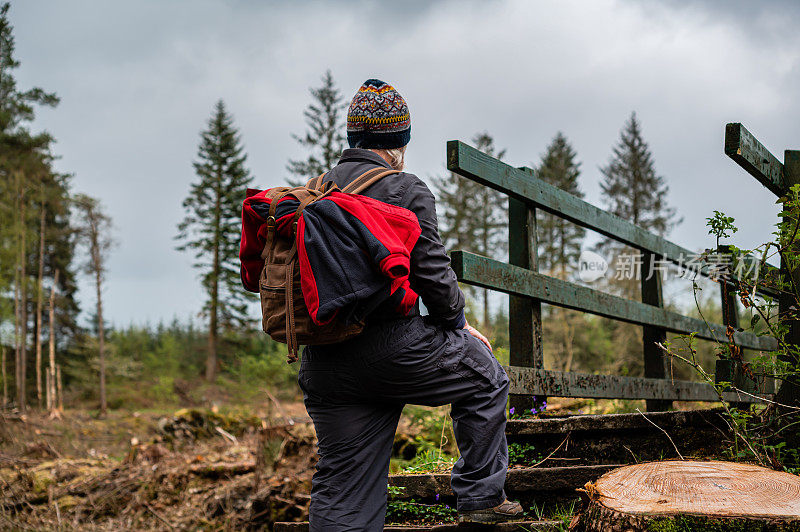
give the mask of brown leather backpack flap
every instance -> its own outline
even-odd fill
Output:
[[[287,286],[289,264],[296,259],[296,253],[292,252],[293,242],[287,239],[279,237],[273,237],[273,241],[268,243],[270,249],[266,254],[264,267],[260,279],[260,294],[262,313],[262,329],[277,341],[286,342],[287,304],[287,293],[291,292],[295,300],[300,299],[302,302],[302,293],[299,272],[294,271],[291,286]]]
[[[292,260],[291,255],[292,242],[284,238],[278,237],[274,237],[271,242],[266,242],[269,247],[265,256],[265,261],[260,278],[260,286],[275,289],[282,289],[286,287],[286,279],[288,263]]]

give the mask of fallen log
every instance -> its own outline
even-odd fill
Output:
[[[570,530],[589,532],[620,532],[653,530],[666,531],[702,530],[722,532],[732,531],[785,532],[800,531],[800,477],[748,464],[708,461],[662,461],[625,466],[606,473],[593,484],[588,482],[584,490],[585,508],[573,521]]]
[[[195,475],[208,478],[216,478],[237,476],[253,472],[255,468],[255,461],[246,461],[244,462],[221,462],[194,464],[189,466],[188,471]]]

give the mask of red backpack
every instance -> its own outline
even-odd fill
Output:
[[[324,325],[318,325],[313,322],[306,305],[301,287],[296,238],[297,223],[305,207],[335,191],[352,194],[357,194],[386,176],[400,172],[383,168],[375,168],[366,172],[341,189],[332,182],[323,184],[324,174],[309,181],[305,186],[293,187],[278,187],[267,190],[265,195],[270,201],[269,217],[266,222],[267,230],[266,243],[261,254],[264,264],[259,281],[263,330],[275,340],[288,345],[288,363],[296,361],[300,345],[317,345],[341,342],[360,333],[364,327],[363,322],[346,325],[335,319]],[[275,212],[278,201],[289,194],[300,202],[291,223],[292,230],[288,238],[276,230]]]

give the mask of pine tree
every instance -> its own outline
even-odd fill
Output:
[[[667,204],[668,186],[662,176],[657,175],[652,154],[642,135],[641,127],[634,111],[624,126],[618,143],[613,149],[613,154],[608,164],[600,169],[604,177],[600,187],[608,211],[654,234],[665,236],[679,221],[676,217],[676,211]],[[642,350],[642,337],[636,327],[615,321],[611,337],[618,348],[618,371],[629,374],[640,374],[643,369]],[[624,246],[613,240],[604,240],[599,247],[610,256],[614,271],[621,271],[623,253],[628,257],[627,263],[633,263],[633,259],[638,257],[639,252]],[[610,288],[628,299],[640,299],[640,280],[636,276],[632,278],[612,279]],[[640,274],[647,275],[648,271]]]
[[[563,279],[567,279],[567,265],[577,263],[586,229],[549,213],[541,213],[538,223],[539,237],[539,269],[551,275],[556,275]],[[575,161],[576,154],[565,136],[559,131],[547,148],[537,169],[537,177],[579,198],[585,197],[578,184],[580,173],[580,164]]]
[[[613,154],[606,166],[600,168],[604,178],[601,184],[601,190],[608,211],[652,233],[664,237],[679,221],[674,208],[669,207],[666,201],[669,189],[663,177],[656,175],[652,154],[642,136],[641,127],[634,112],[621,131],[619,143],[613,148]],[[639,253],[611,239],[605,239],[598,246],[601,250],[605,251],[616,270],[622,265],[623,256],[632,257]],[[636,279],[621,279],[614,282],[614,288],[624,296],[631,299],[639,298],[639,287]],[[634,259],[626,259],[626,264],[632,263]]]
[[[537,225],[539,248],[538,253],[540,270],[550,275],[566,280],[568,276],[568,265],[577,264],[585,234],[585,229],[558,216],[543,212],[537,214],[539,219]],[[575,161],[576,155],[564,134],[558,132],[546,150],[537,169],[537,177],[579,198],[584,196],[579,186],[580,164]],[[576,332],[585,326],[585,319],[582,313],[563,308],[553,307],[548,310],[548,317],[549,331],[555,340],[554,357],[563,371],[571,371],[575,357],[575,342]]]
[[[221,99],[216,105],[207,129],[201,133],[198,158],[193,164],[200,181],[193,184],[183,204],[187,214],[179,225],[177,239],[183,241],[177,250],[191,250],[196,260],[193,266],[202,272],[202,284],[207,294],[204,312],[209,318],[208,347],[205,376],[208,381],[213,381],[217,373],[218,336],[220,327],[226,330],[245,325],[248,319],[246,306],[249,295],[241,289],[238,254],[241,231],[241,205],[252,176],[245,166],[246,158],[238,132]]]
[[[459,249],[494,258],[498,258],[507,248],[506,235],[508,221],[507,210],[507,197],[494,190],[454,173],[436,181],[438,204],[442,212],[442,225],[440,233],[446,246],[451,249]],[[477,133],[472,140],[478,150],[498,159],[503,159],[506,150],[497,151],[493,139],[488,132]],[[491,316],[489,306],[489,291],[483,288],[483,303],[482,326],[486,334],[490,334],[491,324]]]
[[[96,300],[96,309],[97,345],[99,368],[99,398],[100,402],[99,411],[101,417],[105,417],[107,410],[106,381],[106,364],[105,325],[103,317],[102,288],[107,267],[108,254],[113,243],[111,235],[112,222],[110,218],[104,213],[99,201],[84,194],[79,194],[74,198],[77,214],[76,235],[86,249],[87,255],[84,265],[84,272],[92,276],[95,284]]]
[[[345,146],[344,123],[346,104],[340,91],[336,86],[331,70],[327,70],[322,79],[322,85],[317,88],[309,88],[313,100],[304,112],[307,130],[303,136],[291,135],[296,141],[310,152],[307,158],[303,160],[290,160],[287,166],[287,170],[298,179],[288,179],[292,185],[305,184],[309,179],[316,177],[332,168],[337,162]]]
[[[647,144],[642,137],[641,127],[634,111],[622,130],[619,143],[613,149],[613,154],[607,166],[600,169],[605,178],[601,184],[602,193],[608,207],[608,211],[652,233],[662,236],[666,235],[678,221],[675,214],[675,209],[668,206],[666,202],[669,189],[663,177],[656,174],[652,155]]]
[[[21,92],[17,88],[12,71],[19,67],[19,62],[14,58],[15,42],[12,32],[13,28],[8,17],[10,2],[5,2],[0,7],[0,130],[5,134],[15,132],[22,123],[32,121],[34,117],[34,105],[42,105],[55,106],[58,102],[57,96],[52,93],[48,93],[37,87]]]
[[[0,290],[1,294],[16,294],[13,305],[6,297],[0,298],[0,323],[11,317],[11,307],[16,306],[14,330],[18,332],[15,362],[16,370],[17,401],[21,409],[25,409],[29,332],[34,332],[33,341],[40,341],[43,328],[36,318],[41,309],[35,302],[38,297],[38,279],[59,269],[63,272],[59,280],[61,299],[54,322],[62,330],[73,334],[77,329],[76,318],[78,310],[74,297],[76,289],[72,268],[73,244],[70,238],[68,207],[69,177],[55,173],[52,168],[52,137],[45,133],[33,134],[29,128],[37,105],[54,106],[59,102],[56,95],[37,88],[22,91],[17,86],[13,71],[20,66],[14,56],[15,44],[12,26],[8,17],[10,5],[6,2],[0,4],[0,221]],[[40,254],[42,236],[46,243]]]

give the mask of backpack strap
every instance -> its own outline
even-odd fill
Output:
[[[324,193],[319,195],[310,195],[303,199],[297,209],[293,217],[292,222],[292,232],[296,235],[296,226],[303,211],[309,204],[328,195],[328,193]]]
[[[319,176],[309,181],[306,187],[296,187],[304,190],[303,191],[308,195],[300,201],[300,204],[296,210],[291,223],[292,228],[292,232],[296,233],[296,226],[303,211],[311,203],[321,199],[338,189],[334,186],[330,187],[327,191],[323,192],[319,189],[311,188],[311,186],[319,186],[325,174]],[[369,170],[358,177],[341,190],[340,192],[356,194],[364,190],[371,185],[383,178],[389,175],[400,173],[398,170],[388,170],[380,167]],[[275,224],[275,220],[274,216],[276,207],[279,200],[296,189],[291,189],[284,192],[272,201],[270,207],[269,216],[267,221],[268,229],[268,244],[274,238]],[[262,257],[266,258],[268,251],[268,246],[265,246]]]
[[[327,172],[324,172],[317,177],[311,179],[307,182],[305,186],[310,189],[317,190],[321,190],[321,186],[322,186],[325,175],[327,175]]]
[[[358,194],[379,180],[389,175],[401,173],[400,171],[391,169],[386,169],[382,167],[376,167],[364,173],[352,181],[341,190],[341,192],[354,194]]]
[[[294,272],[295,262],[294,258],[297,251],[297,242],[295,240],[287,258],[287,263],[285,283],[286,324],[287,362],[292,363],[298,360],[299,347],[297,343],[295,323],[294,304]]]

